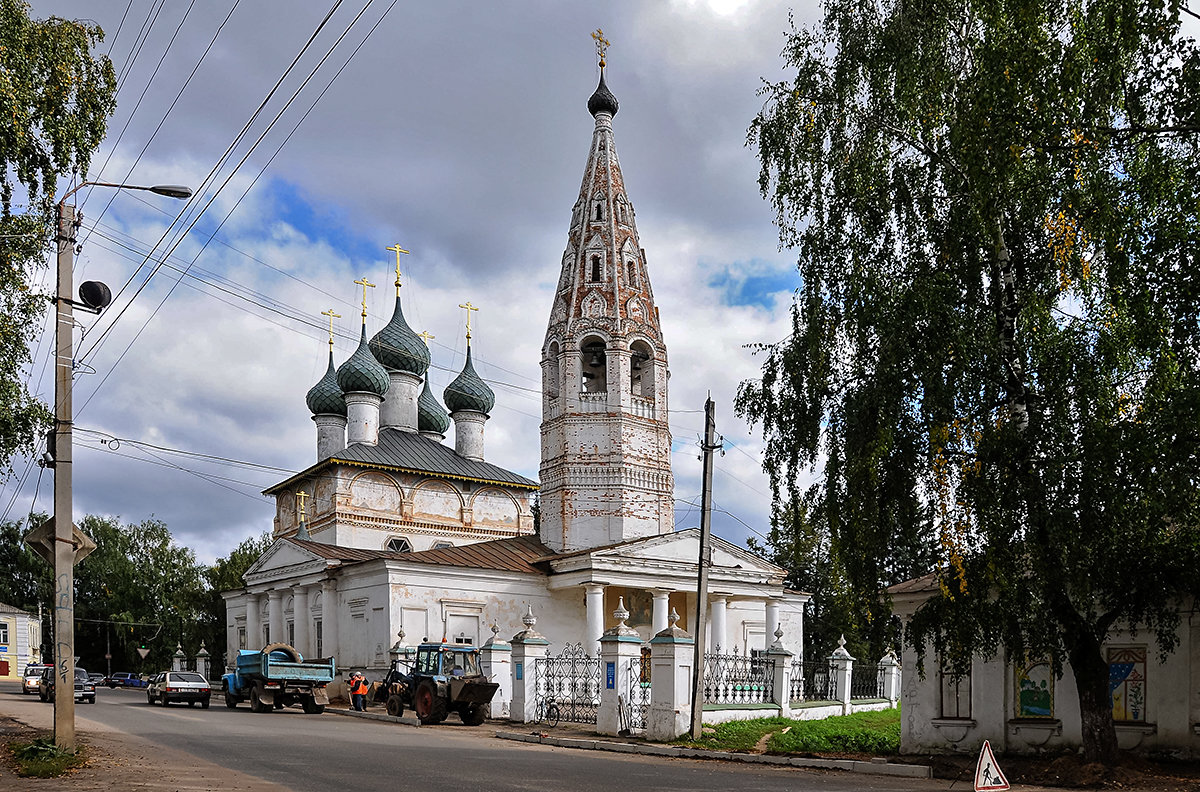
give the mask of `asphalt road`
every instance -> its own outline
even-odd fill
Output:
[[[636,756],[533,745],[495,739],[495,727],[463,727],[453,715],[446,724],[434,727],[387,723],[328,714],[310,717],[297,708],[255,715],[244,705],[229,711],[216,696],[209,710],[183,705],[147,705],[144,691],[100,688],[96,705],[79,704],[76,713],[81,725],[90,720],[302,792],[428,790],[432,792],[486,792],[564,790],[571,792],[638,792],[642,790],[679,790],[683,792],[726,792],[744,787],[760,792],[807,790],[945,790],[949,782],[891,778],[841,772],[744,765],[726,762]],[[15,685],[0,685],[0,711],[14,712],[19,694]],[[25,696],[21,704],[37,699]]]

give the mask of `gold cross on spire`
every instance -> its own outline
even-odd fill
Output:
[[[595,41],[596,50],[599,60],[599,66],[603,69],[606,65],[606,56],[607,48],[612,45],[604,36],[602,29],[598,29],[590,35]]]
[[[423,338],[428,348],[430,345],[430,341],[436,338],[426,330],[416,335]]]
[[[365,319],[367,316],[366,291],[367,287],[374,288],[375,284],[369,282],[365,276],[361,279],[355,280],[354,283],[363,286],[362,316],[365,324]]]
[[[310,497],[306,491],[300,490],[296,495],[298,503],[299,515],[299,520],[302,524],[305,519],[305,505],[306,499]]]
[[[341,315],[335,313],[332,308],[321,312],[322,315],[329,317],[329,343],[331,347],[331,352],[334,342],[334,331],[333,322],[334,318],[341,318]]]
[[[458,305],[467,311],[466,336],[468,348],[471,338],[471,311],[479,311],[479,308],[474,306],[468,301],[466,303]]]
[[[400,258],[400,254],[409,254],[410,251],[404,249],[397,243],[393,246],[389,246],[384,249],[396,252],[396,276],[395,285],[397,289],[397,296],[399,293],[399,289],[401,285]]]

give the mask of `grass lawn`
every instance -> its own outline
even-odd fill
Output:
[[[875,712],[864,712],[812,721],[800,721],[776,717],[717,724],[699,740],[681,739],[677,744],[691,747],[730,751],[752,751],[758,749],[777,754],[861,753],[884,756],[898,754],[900,737],[900,712],[898,708]]]

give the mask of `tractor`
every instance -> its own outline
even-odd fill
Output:
[[[452,712],[457,713],[465,725],[481,725],[490,713],[490,703],[500,685],[488,680],[481,671],[478,649],[468,645],[441,643],[423,643],[418,646],[413,660],[395,660],[385,679],[373,690],[373,701],[384,703],[389,716],[400,717],[408,709],[412,709],[422,724],[440,724]]]

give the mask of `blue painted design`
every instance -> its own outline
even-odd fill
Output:
[[[610,690],[615,689],[615,662],[606,662],[606,689]]]
[[[515,662],[515,679],[519,681],[523,679],[523,662]]]

